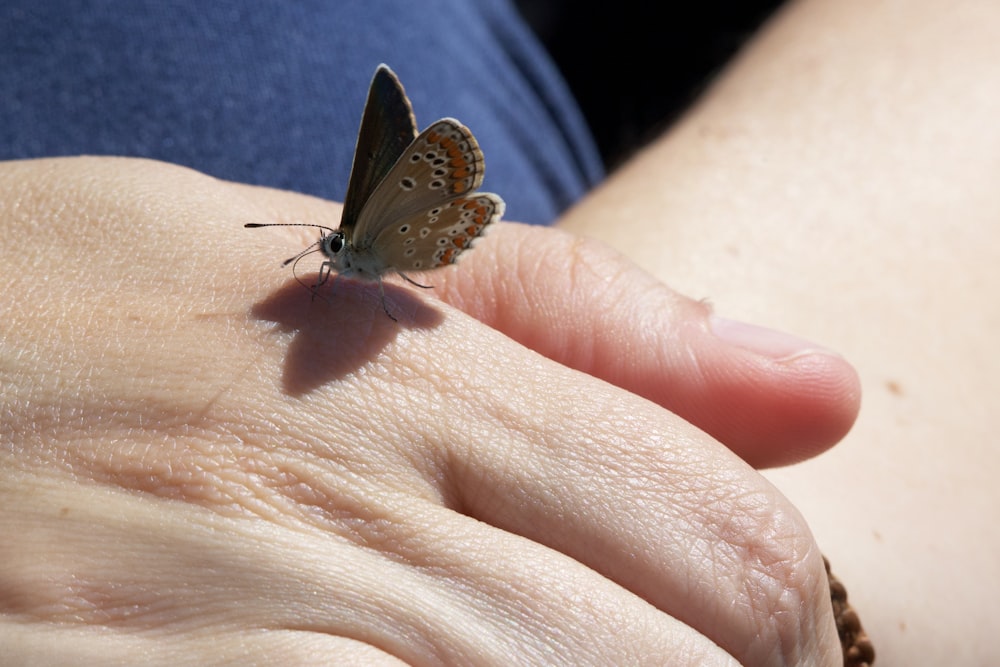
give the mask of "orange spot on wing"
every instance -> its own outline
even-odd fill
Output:
[[[456,250],[453,248],[449,248],[441,254],[439,266],[453,263]]]

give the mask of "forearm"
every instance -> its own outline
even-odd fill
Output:
[[[942,233],[939,222],[969,215],[980,221],[994,218],[1000,207],[1000,188],[995,187],[1000,148],[1000,83],[994,64],[1000,60],[1000,40],[994,39],[1000,22],[1000,4],[972,2],[949,4],[904,1],[874,4],[860,1],[816,0],[792,4],[757,38],[678,125],[608,180],[606,185],[564,218],[561,226],[604,239],[684,291],[726,301],[734,288],[755,292],[784,286],[788,273],[764,268],[774,260],[801,275],[800,286],[815,276],[825,282],[834,267],[864,272],[870,257],[856,254],[856,242],[878,253],[887,247],[902,255],[905,243],[920,251],[928,234]],[[750,305],[741,295],[732,301],[746,310]]]
[[[883,658],[893,664],[945,664],[955,658],[938,636],[971,651],[970,663],[995,663],[994,642],[973,625],[942,626],[942,619],[987,613],[991,600],[974,573],[984,564],[978,554],[996,554],[1000,533],[972,508],[997,506],[994,478],[1000,469],[990,419],[975,406],[1000,393],[993,340],[1000,317],[1000,227],[1000,76],[999,5],[995,3],[879,2],[813,0],[790,5],[750,46],[676,127],[609,179],[608,184],[564,218],[563,227],[604,239],[686,294],[708,297],[722,313],[794,331],[838,349],[859,368],[865,391],[863,417],[846,442],[818,462],[771,475],[801,506],[850,591]]]

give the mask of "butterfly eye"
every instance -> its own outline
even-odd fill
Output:
[[[326,254],[333,256],[339,254],[344,248],[345,242],[344,237],[344,233],[339,231],[331,234],[323,239],[323,243]]]

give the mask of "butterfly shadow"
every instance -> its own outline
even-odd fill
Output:
[[[410,289],[384,282],[385,305],[397,320],[393,321],[384,311],[377,285],[339,279],[333,287],[324,286],[312,295],[298,282],[292,281],[251,308],[251,314],[259,320],[275,323],[280,331],[296,333],[288,348],[282,376],[282,387],[287,394],[297,397],[307,394],[326,383],[340,379],[375,359],[383,348],[392,341],[402,328],[431,328],[443,321],[442,313],[433,306],[433,300],[421,298]]]

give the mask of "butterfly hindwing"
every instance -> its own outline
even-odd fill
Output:
[[[379,184],[389,172],[399,157],[412,143],[416,135],[416,124],[411,105],[399,80],[389,67],[383,64],[378,67],[372,79],[359,131],[352,169],[346,194],[340,228],[347,232],[354,228],[361,212]]]
[[[474,137],[466,127],[454,119],[445,118],[436,122],[422,132],[403,153],[392,168],[378,185],[359,215],[352,239],[355,246],[362,250],[368,248],[384,229],[415,214],[433,209],[451,200],[470,195],[481,185],[484,173],[483,155]]]
[[[382,229],[372,244],[372,250],[384,259],[387,267],[401,272],[430,270],[454,263],[460,254],[470,247],[474,239],[482,234],[488,225],[500,219],[504,211],[504,201],[493,193],[476,193],[468,197],[452,198],[428,209],[424,209],[395,221]]]

